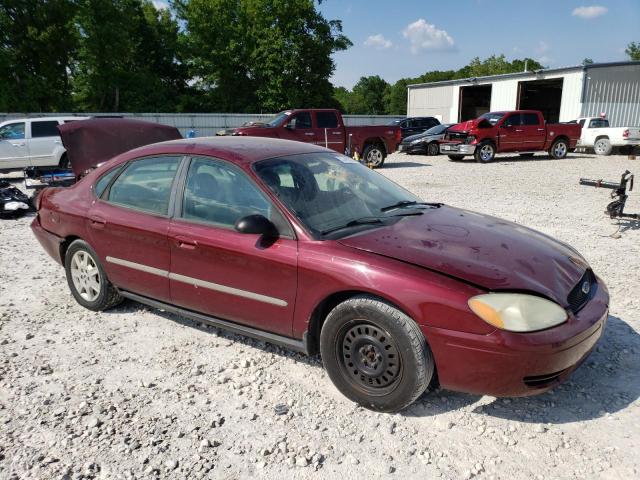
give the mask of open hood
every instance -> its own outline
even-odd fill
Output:
[[[177,128],[156,123],[131,119],[113,118],[95,118],[70,122],[57,126],[74,174],[78,176],[101,163],[129,150],[154,143],[183,138]]]
[[[589,267],[585,260],[572,248],[538,232],[511,222],[473,212],[445,206],[436,209],[426,210],[419,216],[408,216],[389,226],[371,230],[338,240],[344,245],[403,261],[457,278],[489,290],[524,291],[535,292],[553,300],[563,306],[568,306],[567,297]]]

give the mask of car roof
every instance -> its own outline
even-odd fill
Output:
[[[299,154],[318,152],[336,152],[323,147],[302,142],[262,137],[240,136],[217,136],[215,137],[201,137],[168,141],[145,146],[127,152],[126,157],[130,159],[142,156],[166,153],[175,153],[187,155],[196,155],[211,156],[239,164],[250,164],[264,159]]]
[[[91,117],[81,116],[46,116],[44,117],[31,117],[15,118],[7,119],[1,122],[0,121],[0,125],[11,123],[19,122],[34,121],[56,121],[79,120],[83,120]]]

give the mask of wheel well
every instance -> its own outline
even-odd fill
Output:
[[[560,135],[555,138],[553,143],[555,143],[560,140],[563,140],[567,142],[568,145],[569,143],[569,138],[567,136],[563,135]]]
[[[594,143],[601,139],[605,139],[609,140],[609,137],[606,135],[599,135],[601,136],[596,137],[594,141]]]
[[[70,236],[65,238],[63,242],[61,242],[59,249],[60,254],[60,258],[63,265],[65,265],[65,258],[66,252],[69,246],[76,240],[82,239],[80,237],[76,236]]]
[[[363,153],[366,148],[370,145],[376,145],[383,150],[384,154],[388,154],[385,142],[381,138],[377,137],[374,138],[369,138],[364,141],[363,146]]]

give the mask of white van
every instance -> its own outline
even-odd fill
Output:
[[[68,168],[68,160],[57,129],[58,125],[69,122],[87,119],[89,117],[43,117],[39,118],[33,118],[13,119],[0,123],[0,174],[13,170],[19,170],[31,166],[57,166]]]

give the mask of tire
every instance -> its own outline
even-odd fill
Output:
[[[557,139],[552,145],[548,152],[549,156],[554,159],[562,159],[566,157],[569,149],[567,141],[564,139]]]
[[[65,152],[61,157],[59,163],[59,167],[63,169],[70,169],[70,163],[68,157],[68,156]]]
[[[328,315],[321,331],[320,340],[320,349],[323,363],[328,375],[338,390],[348,398],[366,408],[381,412],[393,412],[401,410],[415,401],[427,388],[434,374],[435,367],[433,357],[423,334],[417,324],[409,317],[391,305],[369,295],[358,295],[336,306]],[[351,353],[357,351],[357,357]]]
[[[434,156],[439,155],[439,144],[436,142],[432,142],[427,145],[427,155],[430,156]]]
[[[365,146],[362,157],[362,160],[364,164],[373,168],[379,168],[383,166],[385,160],[386,154],[384,150],[380,145],[376,144],[371,144],[366,146]]]
[[[78,303],[89,310],[102,311],[113,307],[124,301],[117,290],[108,280],[95,252],[88,243],[82,240],[75,240],[68,248],[65,255],[65,270],[68,284],[72,294]],[[94,283],[90,282],[93,278]]]
[[[448,155],[448,158],[453,161],[459,161],[463,159],[464,157],[464,155]]]
[[[607,138],[598,138],[594,144],[594,151],[597,155],[606,156],[611,155],[613,148],[609,139]]]
[[[475,160],[480,163],[489,163],[493,161],[495,157],[496,149],[494,144],[488,141],[480,143],[476,148],[474,155]]]
[[[519,156],[523,158],[530,158],[534,157],[535,154],[533,153],[520,153]]]

